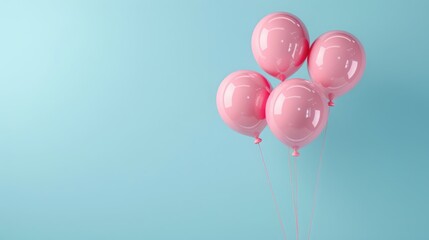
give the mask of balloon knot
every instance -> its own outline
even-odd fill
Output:
[[[296,157],[300,156],[300,152],[299,154],[298,149],[299,148],[295,147],[294,146],[292,156],[295,157]]]
[[[335,106],[334,101],[333,103],[334,96],[331,92],[328,96],[329,100],[328,106],[332,107]]]
[[[254,143],[256,144],[260,144],[258,143],[262,142],[262,139],[258,137],[255,137]]]

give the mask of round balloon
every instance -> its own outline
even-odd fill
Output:
[[[292,79],[283,82],[271,93],[266,106],[266,112],[267,122],[269,127],[273,133],[280,141],[293,149],[293,156],[299,156],[298,150],[315,139],[321,132],[327,123],[329,107],[326,105],[327,100],[319,87],[312,83],[302,79]]]
[[[355,86],[362,77],[366,63],[366,59],[364,49],[362,45],[356,37],[349,33],[342,31],[331,31],[321,35],[313,44],[308,59],[308,70],[312,80],[324,88],[330,101],[328,105],[333,106],[333,99],[347,92]]]
[[[305,60],[309,53],[309,38],[307,30],[302,21],[297,17],[289,13],[283,12],[276,12],[268,15],[261,20],[256,26],[253,32],[252,39],[252,48],[253,54],[257,62],[263,70],[282,81],[296,72]]]
[[[220,115],[223,120],[229,127],[238,132],[245,135],[250,136],[255,138],[255,143],[259,143],[261,140],[259,136],[261,132],[266,126],[265,111],[266,102],[271,91],[271,86],[264,76],[254,71],[249,71],[241,70],[233,73],[227,76],[222,82],[217,93],[217,107]]]

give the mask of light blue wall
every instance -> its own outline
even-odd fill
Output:
[[[282,239],[257,149],[251,139],[237,134],[225,126],[216,112],[215,96],[219,83],[230,72],[241,69],[261,70],[253,59],[250,47],[250,39],[253,28],[260,18],[273,11],[289,11],[300,17],[306,25],[313,40],[325,31],[336,29],[347,30],[360,38],[367,51],[367,69],[361,82],[352,92],[338,99],[331,113],[319,196],[312,240],[332,240],[427,239],[429,164],[429,123],[428,34],[427,1],[413,0],[404,1],[286,0],[255,1],[235,0],[139,1],[15,1],[1,0],[0,5],[0,240],[155,239]],[[289,239],[294,239],[294,223],[291,203],[286,149],[266,128],[262,145],[285,222]],[[299,164],[301,227],[307,228],[318,157],[321,146],[321,138],[303,149]],[[304,67],[294,76],[309,78]],[[274,86],[278,81],[270,78]]]

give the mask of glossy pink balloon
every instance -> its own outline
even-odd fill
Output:
[[[266,114],[268,125],[275,136],[282,142],[294,150],[293,156],[299,156],[298,150],[315,139],[321,132],[327,123],[329,107],[327,105],[327,100],[319,87],[312,83],[301,79],[293,79],[283,82],[271,93],[266,106]]]
[[[309,38],[307,30],[305,26],[301,20],[292,14],[283,12],[276,12],[268,15],[261,20],[254,29],[252,37],[252,48],[253,54],[257,62],[263,70],[282,81],[296,72],[305,60],[309,53]]]
[[[333,99],[347,92],[351,89],[358,83],[362,76],[366,65],[366,59],[364,49],[362,45],[356,37],[349,33],[341,31],[331,31],[322,35],[313,43],[308,60],[308,70],[312,80],[323,87],[328,95],[330,101],[328,105],[333,106]]]
[[[223,120],[229,127],[238,132],[245,135],[250,136],[255,138],[255,143],[259,143],[261,140],[259,136],[261,132],[266,126],[265,111],[266,102],[271,91],[271,86],[264,76],[256,72],[243,70],[232,73],[224,79],[219,88],[217,94],[217,106],[219,113]]]

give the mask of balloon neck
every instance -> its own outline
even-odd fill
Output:
[[[294,146],[292,155],[293,157],[297,157],[301,154],[298,152],[298,149],[299,148],[295,147]]]
[[[333,94],[329,94],[328,98],[329,96],[329,99],[328,106],[332,107],[335,106],[334,102],[333,101],[334,97]]]
[[[258,137],[255,137],[254,143],[257,144],[261,143],[262,141],[262,139]]]
[[[279,80],[283,82],[285,79],[286,81],[286,76],[283,74],[279,74],[278,77]]]

